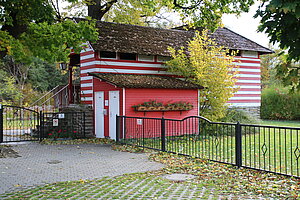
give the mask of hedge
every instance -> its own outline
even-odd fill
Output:
[[[289,93],[288,89],[268,88],[263,90],[261,98],[261,110],[260,114],[262,119],[283,120],[296,120],[300,119],[300,92],[291,94]]]

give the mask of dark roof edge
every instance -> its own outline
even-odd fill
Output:
[[[276,53],[274,51],[268,48],[263,46],[252,40],[234,31],[226,27],[222,27],[233,33],[239,35],[239,36],[244,38],[256,44],[261,47],[270,51],[269,53]],[[267,54],[269,52],[265,52],[257,51],[262,53],[264,54]]]
[[[99,79],[112,85],[116,87],[120,87],[115,84],[101,77],[97,76],[97,73],[93,73],[89,72],[87,74],[94,77]]]

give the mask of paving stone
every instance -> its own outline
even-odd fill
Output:
[[[17,145],[13,145],[12,149],[16,151],[22,157],[14,158],[0,158],[0,194],[6,192],[11,191],[19,187],[25,187],[38,185],[48,183],[53,183],[62,181],[83,180],[100,178],[108,176],[112,177],[129,173],[143,172],[153,170],[157,170],[163,167],[163,165],[155,162],[149,161],[146,154],[138,154],[125,152],[113,151],[109,145],[93,144],[71,145],[42,145],[38,143],[26,143],[28,144]]]
[[[163,176],[163,178],[173,181],[185,181],[187,180],[194,179],[196,176],[189,174],[183,174],[177,173],[175,174],[170,174]]]

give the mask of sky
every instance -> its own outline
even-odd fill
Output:
[[[256,2],[252,7],[251,5],[250,11],[247,13],[242,13],[238,18],[234,15],[224,15],[222,19],[223,21],[224,26],[245,37],[265,47],[268,47],[269,41],[269,40],[266,34],[257,31],[259,24],[260,18],[254,18],[255,13],[259,5],[259,2]]]

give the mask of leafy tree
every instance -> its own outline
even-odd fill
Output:
[[[291,60],[300,61],[300,0],[263,0],[263,4],[260,7],[255,16],[255,17],[262,16],[261,23],[259,29],[261,32],[265,31],[270,38],[270,41],[274,43],[279,42],[280,48],[288,51],[287,59]]]
[[[208,27],[214,29],[221,24],[221,18],[223,13],[237,14],[248,11],[250,5],[254,4],[254,0],[209,0],[205,1],[201,0],[74,0],[72,5],[68,8],[72,8],[85,5],[88,6],[88,15],[97,20],[109,20],[118,22],[143,25],[148,24],[157,17],[159,20],[162,16],[161,13],[168,11],[173,11],[179,14],[184,22],[189,22],[194,23],[198,26]],[[82,13],[82,8],[77,15]]]
[[[185,77],[186,79],[205,87],[206,88],[200,91],[200,115],[210,118],[212,120],[222,118],[226,109],[226,103],[236,90],[234,86],[237,79],[234,78],[237,72],[235,69],[233,64],[234,56],[229,54],[229,50],[224,49],[222,46],[218,46],[216,42],[209,38],[208,31],[206,30],[201,33],[203,34],[196,33],[195,38],[188,43],[188,49],[181,48],[181,49],[177,51],[172,48],[169,49],[173,58],[166,63],[169,71],[177,75]]]
[[[1,70],[0,71],[0,101],[3,105],[3,103],[7,103],[18,102],[22,97],[22,93],[20,92],[15,84],[15,82],[14,78],[8,75],[5,71]]]

